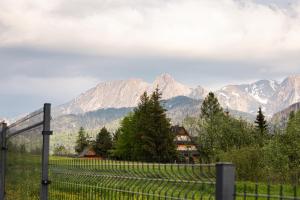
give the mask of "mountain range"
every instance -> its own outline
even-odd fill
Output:
[[[99,84],[95,87],[78,96],[78,97],[65,104],[61,105],[54,109],[54,116],[57,116],[65,114],[79,114],[99,109],[108,108],[115,108],[134,107],[138,104],[140,96],[145,91],[149,93],[153,91],[157,86],[161,90],[163,99],[169,99],[173,97],[180,96],[192,96],[198,99],[203,99],[207,93],[205,89],[201,87],[193,88],[178,82],[174,79],[168,74],[162,74],[161,76],[157,77],[153,83],[148,83],[140,79],[134,79],[115,81],[104,82]]]
[[[113,131],[117,129],[122,118],[132,111],[139,101],[140,96],[144,91],[151,93],[157,86],[161,90],[163,99],[161,103],[167,111],[167,115],[171,120],[172,124],[181,124],[184,119],[188,116],[195,116],[199,115],[201,105],[209,90],[201,86],[191,87],[177,81],[168,74],[161,74],[151,84],[141,79],[134,79],[103,82],[99,84],[70,101],[53,109],[53,114],[52,128],[57,134],[53,134],[51,148],[60,143],[65,144],[71,151],[76,138],[76,133],[80,126],[89,130],[90,136],[94,137],[96,133],[101,127],[106,126],[109,130]],[[228,85],[217,90],[213,91],[216,95],[224,108],[228,109],[231,115],[254,121],[258,106],[262,107],[266,115],[270,117],[274,114],[295,103],[300,101],[300,76],[289,76],[281,82],[270,80],[261,80],[248,84],[232,85]]]
[[[186,116],[195,116],[199,115],[200,107],[209,90],[201,86],[192,87],[176,81],[170,74],[162,74],[155,79],[151,84],[141,79],[134,79],[102,82],[68,102],[59,106],[53,108],[53,129],[57,132],[72,132],[77,130],[81,126],[85,127],[90,130],[96,130],[103,126],[113,127],[114,130],[118,125],[120,120],[133,109],[138,104],[140,96],[145,91],[149,93],[153,91],[157,87],[161,90],[163,99],[162,103],[167,111],[168,116],[173,124],[180,124]],[[252,121],[256,114],[258,107],[261,106],[265,114],[270,118],[277,113],[273,119],[278,119],[281,115],[286,117],[287,111],[279,112],[300,101],[300,75],[294,75],[285,78],[282,82],[271,80],[261,80],[248,84],[232,85],[228,85],[217,90],[213,91],[219,99],[220,103],[224,108],[229,110],[232,115],[245,118]]]
[[[205,98],[209,90],[208,90],[201,86],[192,87],[176,81],[170,74],[162,74],[155,79],[153,83],[149,83],[140,79],[134,79],[115,81],[111,81],[99,83],[96,87],[90,89],[69,102],[55,108],[54,111],[54,116],[59,116],[69,114],[81,114],[99,109],[116,108],[124,108],[135,107],[138,103],[140,95],[145,91],[150,92],[159,87],[163,95],[163,99],[169,99],[178,96],[185,96],[194,99],[200,100]],[[300,75],[294,75],[286,78],[280,83],[274,80],[261,80],[248,84],[232,85],[228,85],[219,89],[214,92],[218,98],[222,106],[229,109],[251,114],[255,114],[260,105],[267,116],[271,116],[275,113],[291,105],[300,101]]]

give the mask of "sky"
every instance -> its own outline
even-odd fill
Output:
[[[235,84],[251,82],[261,79],[271,79],[280,80],[289,75],[300,74],[300,0],[108,0],[0,0],[0,83],[1,87],[0,98],[0,116],[11,117],[31,111],[42,106],[43,102],[49,102],[55,105],[65,103],[100,82],[132,78],[142,78],[150,83],[161,73],[170,73],[176,80],[191,86],[202,85],[211,91],[228,84]]]

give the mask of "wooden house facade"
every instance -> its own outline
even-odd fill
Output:
[[[175,138],[174,141],[177,147],[177,150],[181,159],[180,161],[183,162],[195,162],[198,158],[199,160],[199,151],[198,151],[196,142],[194,140],[186,130],[184,127],[180,126],[172,126],[171,129],[172,133],[175,134]]]

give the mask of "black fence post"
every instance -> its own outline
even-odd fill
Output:
[[[6,156],[7,152],[6,137],[7,125],[6,123],[2,123],[1,138],[1,165],[0,163],[1,171],[1,177],[0,194],[0,200],[4,200],[5,198],[5,180],[6,162]]]
[[[235,166],[231,163],[217,163],[216,166],[216,200],[234,200],[235,184]]]
[[[51,104],[44,104],[44,110],[43,129],[43,133],[42,131],[43,136],[43,140],[42,157],[42,171],[41,190],[40,199],[43,200],[48,200],[48,186],[50,183],[48,175],[49,163],[49,156],[50,136],[52,133],[51,129],[50,131],[51,112]]]

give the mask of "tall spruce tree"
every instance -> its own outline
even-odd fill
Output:
[[[152,136],[152,141],[154,141],[154,149],[153,159],[159,162],[164,162],[173,161],[176,157],[176,149],[174,141],[175,136],[174,135],[170,130],[171,126],[169,117],[167,119],[166,110],[162,106],[160,102],[160,101],[162,97],[162,93],[160,92],[158,86],[155,91],[152,94],[150,100],[151,110],[150,108],[151,124],[151,128],[148,133],[148,137],[151,138]]]
[[[101,156],[102,157],[107,158],[109,154],[109,152],[112,148],[112,140],[111,133],[107,131],[107,130],[104,126],[97,135],[96,138],[96,139],[93,145],[93,148],[97,155]]]
[[[160,105],[161,95],[158,88],[150,95],[150,98],[146,92],[140,97],[140,102],[132,114],[124,118],[121,124],[120,131],[121,132],[114,152],[116,157],[127,159],[142,161],[161,162],[166,162],[173,161],[176,157],[176,148],[174,142],[174,136],[170,130],[170,120],[166,116],[166,110]]]
[[[259,139],[262,140],[266,137],[267,133],[268,126],[267,124],[267,120],[266,122],[265,117],[262,111],[262,109],[263,108],[259,107],[257,115],[255,122],[258,133],[259,131],[260,137]]]
[[[89,145],[88,138],[85,131],[83,127],[80,127],[78,134],[78,136],[76,142],[75,151],[79,154]]]

